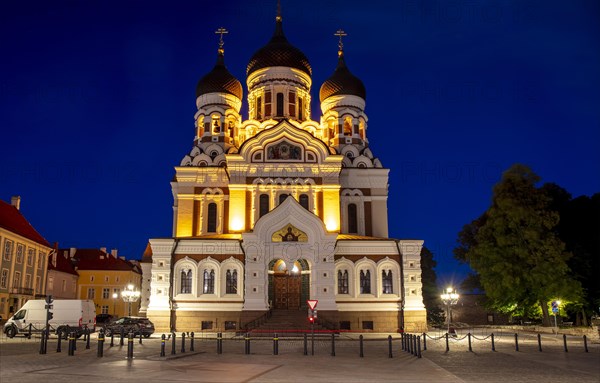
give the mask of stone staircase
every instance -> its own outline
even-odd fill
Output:
[[[274,309],[270,318],[264,323],[255,328],[250,331],[251,336],[272,336],[275,332],[280,336],[301,336],[305,333],[311,333],[311,326],[307,316],[306,310],[280,310]],[[317,318],[314,327],[316,335],[320,334],[321,330],[325,332],[326,328],[320,324]]]

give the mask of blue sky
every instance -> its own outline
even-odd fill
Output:
[[[345,55],[349,69],[365,83],[367,94],[368,135],[373,152],[391,172],[389,193],[390,237],[420,239],[436,254],[440,283],[457,282],[468,269],[454,262],[452,252],[458,231],[488,207],[493,186],[512,163],[526,163],[547,182],[556,182],[575,196],[600,192],[600,4],[595,1],[407,1],[397,2],[347,0],[290,2],[282,1],[285,32],[289,40],[307,55],[313,68],[312,104],[313,118],[319,119],[318,88],[336,67],[337,40],[333,35],[338,28],[346,30]],[[140,257],[148,238],[171,235],[172,211],[171,181],[175,167],[190,149],[194,135],[195,83],[214,66],[218,38],[213,31],[222,26],[230,31],[225,37],[226,65],[245,86],[245,68],[252,54],[267,42],[273,32],[276,1],[91,1],[24,1],[0,3],[0,48],[2,53],[0,87],[0,198],[9,202],[11,195],[22,195],[22,211],[45,238],[64,247],[110,247],[131,259]]]

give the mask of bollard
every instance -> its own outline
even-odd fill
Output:
[[[541,352],[542,352],[541,333],[540,335],[538,332],[537,336],[538,346],[538,351]]]
[[[583,335],[583,342],[584,346],[584,350],[587,354],[589,352],[588,349],[587,340],[587,336],[585,335]]]
[[[166,342],[166,338],[165,334],[162,334],[161,337],[161,348],[160,355],[161,357],[165,357],[165,350]]]
[[[403,333],[401,333],[401,350],[404,351],[405,351],[405,334]]]
[[[70,356],[74,356],[75,352],[75,343],[76,337],[74,332],[71,332],[69,335],[69,344],[68,355]]]
[[[468,348],[471,353],[472,351],[471,335],[471,334],[469,331],[468,336]]]
[[[90,332],[89,328],[86,327],[85,329],[86,343],[86,349],[90,349],[90,341],[91,335],[90,337]]]
[[[194,332],[191,332],[190,337],[190,351],[195,351],[194,346],[194,338],[195,336]]]
[[[76,351],[77,349],[77,332],[73,332],[73,350]]]
[[[173,331],[171,335],[170,335],[172,340],[171,349],[171,355],[175,355],[176,353],[176,333],[174,332]]]
[[[413,340],[413,355],[417,356],[417,336],[415,335],[412,336]]]
[[[125,335],[124,332],[124,328],[121,328],[120,331],[120,344],[118,345],[123,346],[124,344],[124,339]]]
[[[308,334],[304,333],[303,342],[304,340],[304,354],[305,356],[308,355],[307,344],[307,335]]]
[[[492,332],[491,337],[492,351],[495,351],[495,346],[494,335]]]
[[[97,356],[99,357],[103,357],[103,350],[105,338],[104,332],[101,328],[98,335],[98,343]]]
[[[219,332],[217,334],[217,354],[222,354],[222,334],[223,333]]]
[[[59,331],[57,342],[57,347],[56,352],[58,353],[62,352],[62,335]]]
[[[134,338],[134,336],[132,332],[129,332],[128,335],[127,357],[127,359],[132,359],[133,357]]]
[[[426,335],[427,337],[426,333],[423,333],[423,351],[426,351],[427,350],[426,341]]]
[[[185,347],[185,339],[186,335],[185,332],[182,332],[181,337],[182,342],[181,345],[181,352],[184,353],[186,352]]]
[[[278,355],[278,334],[276,333],[274,334],[273,343],[273,353],[274,355]]]
[[[564,351],[567,352],[568,352],[567,343],[567,336],[568,335],[564,334],[563,335]]]
[[[361,358],[364,357],[363,340],[363,335],[360,335],[359,338],[359,355]]]
[[[392,347],[392,336],[390,335],[388,335],[388,356],[389,358],[393,358]]]
[[[30,339],[31,339],[32,331],[32,324],[30,323],[28,327],[28,331],[27,338]]]
[[[331,356],[336,356],[335,345],[335,335],[333,332],[331,335]]]
[[[423,357],[421,355],[421,349],[420,338],[421,337],[417,336],[418,349],[417,350],[417,357],[419,358]]]
[[[47,346],[45,332],[47,330],[42,330],[42,334],[40,343],[40,347],[39,354],[46,354],[46,344]]]
[[[518,335],[516,332],[514,336],[515,338],[515,351],[518,352],[519,350],[518,339]]]
[[[249,333],[245,333],[245,338],[244,336],[245,344],[245,354],[248,355],[250,354],[250,342]]]
[[[143,335],[141,330],[140,329],[139,338],[139,344],[142,344],[142,337]]]
[[[445,334],[446,348],[446,352],[449,352],[450,348],[449,350],[449,338],[448,340],[449,334],[447,333]]]
[[[410,334],[408,336],[408,345],[409,353],[412,355],[414,355],[413,342],[413,336],[414,335]]]
[[[114,345],[114,331],[111,331],[111,336],[110,347],[113,347]]]

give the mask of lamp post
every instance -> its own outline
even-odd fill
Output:
[[[116,301],[118,297],[118,295],[117,293],[113,293],[112,295],[113,301],[113,316],[116,316]]]
[[[449,334],[450,332],[450,315],[451,305],[453,305],[457,304],[459,298],[459,294],[457,294],[455,289],[451,287],[448,287],[442,295],[441,293],[441,298],[447,308],[447,329]]]
[[[122,299],[126,302],[128,303],[128,316],[131,316],[131,303],[135,302],[139,299],[141,294],[140,291],[138,291],[134,290],[134,288],[133,284],[129,284],[124,291],[121,292]]]

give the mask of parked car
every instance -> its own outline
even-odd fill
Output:
[[[147,338],[154,333],[154,326],[152,322],[148,319],[143,317],[122,317],[112,321],[104,325],[104,331],[106,336],[110,336],[113,334],[120,334],[122,328],[125,335],[131,332],[137,337],[140,333]]]
[[[97,315],[96,316],[96,327],[101,327],[105,324],[110,322],[113,319],[113,315],[109,314],[99,314]]]

